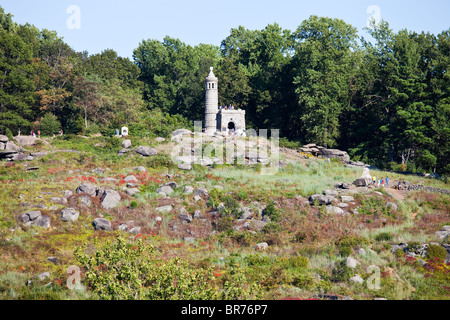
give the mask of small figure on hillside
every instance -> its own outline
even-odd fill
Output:
[[[61,128],[60,132],[60,136],[64,135],[63,134],[63,130]]]
[[[398,190],[402,190],[401,181],[398,181],[398,185],[397,188]]]
[[[389,179],[387,176],[386,181],[386,188],[389,188]]]
[[[116,129],[115,131],[115,135],[118,136],[119,134],[119,129]]]
[[[381,181],[382,183],[381,178],[379,181],[378,179],[377,187],[380,187]]]
[[[40,138],[40,137],[41,133],[40,135],[40,130],[38,130],[38,138]]]
[[[327,162],[330,163],[330,158],[327,158]]]
[[[381,183],[382,187],[385,187],[385,181],[383,177],[381,180]]]
[[[373,176],[373,185],[375,185],[377,180],[376,181],[376,176]]]
[[[18,136],[22,135],[21,134],[21,130],[19,128],[18,130]]]

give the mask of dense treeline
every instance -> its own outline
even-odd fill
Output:
[[[231,30],[230,35],[218,46],[202,44],[194,47],[167,36],[163,41],[143,40],[133,52],[134,61],[119,57],[112,49],[93,55],[75,52],[53,32],[28,25],[16,25],[10,16],[0,11],[0,130],[15,132],[20,128],[29,130],[48,123],[59,123],[67,133],[107,131],[126,123],[140,131],[150,130],[160,122],[176,125],[186,123],[183,119],[202,120],[204,108],[204,79],[212,65],[219,80],[219,104],[230,104],[245,109],[248,127],[281,130],[281,136],[300,143],[314,143],[348,150],[352,158],[382,166],[411,171],[422,170],[448,174],[450,151],[450,76],[448,72],[450,61],[450,29],[436,35],[402,30],[394,33],[386,21],[366,30],[371,41],[359,36],[356,29],[342,20],[313,16],[302,22],[295,31],[283,29],[275,23],[261,30],[249,30],[241,26]]]

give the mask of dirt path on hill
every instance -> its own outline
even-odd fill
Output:
[[[403,201],[405,198],[406,192],[408,191],[401,191],[396,189],[390,188],[385,188],[386,192],[390,194],[393,198],[399,201]]]

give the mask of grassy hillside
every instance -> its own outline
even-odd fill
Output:
[[[328,294],[355,299],[449,299],[449,266],[445,264],[447,238],[441,239],[434,233],[450,223],[450,195],[420,191],[401,191],[383,188],[364,188],[336,189],[335,185],[341,182],[351,183],[362,174],[361,168],[348,168],[338,162],[302,156],[291,150],[283,149],[280,158],[284,163],[275,175],[261,175],[262,165],[213,165],[209,167],[194,165],[191,171],[180,170],[171,160],[169,155],[175,143],[147,138],[130,137],[132,144],[131,151],[122,156],[118,155],[123,139],[99,136],[89,138],[71,135],[39,141],[36,146],[26,148],[29,153],[46,152],[45,156],[24,162],[0,162],[0,299],[309,299]],[[97,186],[97,192],[110,189],[116,190],[120,196],[120,203],[112,209],[103,208],[101,196],[75,192],[82,182]],[[449,185],[439,180],[372,170],[372,174],[378,177],[390,176],[393,185],[399,180],[446,189]],[[330,189],[338,194],[333,205],[343,211],[329,212],[326,207],[311,203],[307,198]],[[21,214],[37,210],[50,219],[50,227],[28,226],[18,220]],[[111,231],[95,231],[92,223],[97,217],[111,221]],[[153,146],[158,152],[156,156],[144,157],[132,151],[139,146]],[[66,221],[61,220],[61,210],[71,207],[79,213],[78,220]],[[172,181],[172,192],[165,196],[157,192],[159,187]],[[418,255],[422,244],[429,244],[425,256]],[[354,268],[347,263],[349,257],[358,260]],[[399,243],[407,243],[406,247],[394,250]],[[129,195],[134,186],[139,190],[135,195]],[[341,196],[350,196],[354,199],[345,202]],[[363,284],[353,282],[358,274]],[[72,289],[78,278],[80,289]],[[146,171],[137,170],[139,166],[145,167]]]

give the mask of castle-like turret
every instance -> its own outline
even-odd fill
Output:
[[[213,67],[211,67],[209,75],[206,78],[205,84],[206,88],[205,99],[205,130],[207,134],[214,134],[217,130],[217,125],[218,103],[218,80],[213,73]]]

